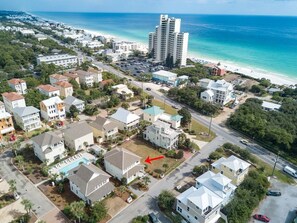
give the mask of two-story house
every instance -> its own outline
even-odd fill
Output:
[[[77,73],[73,72],[67,72],[62,75],[68,78],[68,82],[70,82],[72,80],[76,81],[77,84],[80,84],[79,77]]]
[[[207,172],[196,178],[196,186],[195,186],[197,189],[202,186],[204,186],[216,194],[223,199],[222,204],[222,205],[226,205],[232,198],[237,187],[231,183],[231,181],[232,180],[220,173],[216,173],[216,174],[211,171],[207,171]]]
[[[52,85],[55,86],[58,90],[59,88],[60,94],[60,96],[65,97],[65,98],[69,96],[72,96],[73,92],[73,88],[72,84],[71,84],[67,81],[58,81],[60,82],[56,82]]]
[[[182,131],[171,128],[171,125],[167,123],[160,120],[158,120],[146,128],[143,134],[143,138],[148,141],[157,146],[167,149],[173,149],[177,148],[178,142],[178,138]]]
[[[112,86],[113,91],[118,95],[124,100],[126,100],[134,97],[134,92],[127,87],[127,85],[123,84],[120,84]]]
[[[157,106],[153,106],[143,110],[143,119],[146,121],[153,123],[157,121],[158,120],[160,120],[169,124],[175,129],[180,127],[181,123],[182,116],[178,115],[170,115],[164,112],[164,110]]]
[[[29,107],[20,107],[14,108],[13,113],[16,124],[22,129],[29,132],[42,127],[41,124],[39,110],[36,108],[32,106],[27,106]]]
[[[64,135],[65,145],[69,148],[73,149],[76,151],[84,149],[88,146],[94,144],[93,132],[90,126],[85,122],[78,122],[80,123],[75,123],[68,125],[66,129],[62,131]]]
[[[88,87],[91,87],[95,84],[93,83],[98,83],[102,81],[102,76],[101,72],[97,71],[89,71],[77,70],[76,72],[79,78],[79,80],[80,84],[84,84]]]
[[[223,157],[211,164],[211,170],[216,173],[220,173],[231,179],[233,184],[238,185],[243,181],[245,177],[248,173],[250,164],[247,162],[233,155],[227,158]]]
[[[70,112],[70,108],[71,106],[75,106],[79,112],[83,112],[85,108],[85,102],[73,96],[69,96],[64,99],[64,100],[66,111],[66,112]]]
[[[68,78],[62,75],[58,74],[53,74],[49,76],[50,80],[50,84],[52,85],[56,83],[56,82],[65,81],[67,82],[68,80]]]
[[[15,131],[13,122],[12,117],[8,112],[6,112],[5,108],[4,103],[0,101],[0,140],[2,140],[3,136],[8,135],[6,134],[14,133],[14,131]]]
[[[61,121],[65,119],[66,117],[64,102],[57,96],[47,99],[40,102],[41,116],[44,119],[48,121],[59,120]]]
[[[15,92],[6,92],[2,94],[3,98],[3,103],[4,101],[5,108],[7,112],[12,113],[14,108],[19,107],[26,107],[26,105],[25,100],[23,96]]]
[[[49,97],[60,96],[60,90],[58,88],[48,84],[46,85],[41,85],[37,86],[37,88],[41,94],[45,95]]]
[[[71,170],[68,177],[71,191],[75,194],[81,199],[86,202],[90,205],[94,204],[96,201],[100,201],[114,190],[114,185],[108,180],[111,176],[92,164],[83,164]]]
[[[17,79],[16,78],[9,80],[8,83],[9,86],[18,93],[21,94],[26,94],[27,92],[27,86],[25,81],[21,79]]]
[[[95,120],[89,123],[93,131],[94,137],[97,138],[101,138],[102,140],[103,141],[115,138],[116,137],[118,133],[118,129],[117,125],[113,122],[107,119],[100,116],[97,116]]]
[[[137,128],[139,124],[140,118],[138,115],[134,114],[129,111],[125,109],[120,107],[121,108],[118,108],[116,112],[109,117],[109,119],[113,121],[118,127],[119,130],[126,130],[130,131]]]
[[[192,223],[216,223],[220,217],[220,207],[221,209],[223,199],[213,192],[204,186],[198,187],[200,188],[191,187],[176,197],[176,210],[187,222]]]
[[[140,164],[140,159],[142,158],[138,156],[133,153],[122,148],[115,148],[105,154],[104,157],[104,163],[106,171],[117,179],[122,180],[122,178],[126,178],[127,182],[128,183],[133,182],[132,181],[138,177],[139,177],[143,176],[144,172],[144,165]]]
[[[46,132],[44,133],[36,136],[31,139],[33,144],[34,152],[35,156],[37,156],[40,160],[48,165],[52,163],[57,160],[61,159],[65,157],[65,151],[64,142],[62,138],[55,133],[53,132]]]

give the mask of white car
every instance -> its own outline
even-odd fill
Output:
[[[239,141],[241,142],[241,143],[245,145],[248,145],[249,143],[247,140],[243,139]]]
[[[17,200],[20,198],[19,194],[16,192],[14,192],[14,199]]]

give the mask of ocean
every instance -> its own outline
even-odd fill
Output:
[[[174,14],[168,16],[182,18],[181,31],[189,32],[189,54],[201,58],[224,62],[248,68],[260,70],[264,72],[269,72],[281,74],[296,80],[297,84],[297,17],[265,16],[214,15]],[[121,13],[80,13],[58,12],[33,12],[32,14],[48,19],[64,23],[76,27],[104,33],[120,37],[124,39],[136,41],[147,44],[148,38],[148,33],[154,31],[155,26],[159,23],[159,14]]]

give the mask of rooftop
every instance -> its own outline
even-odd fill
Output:
[[[50,78],[53,78],[57,80],[65,80],[66,77],[60,74],[54,74],[50,75]]]
[[[51,132],[45,132],[45,133],[38,135],[30,139],[37,144],[42,147],[43,146],[56,144],[62,141],[63,139],[56,134],[57,133]]]
[[[81,104],[85,102],[73,96],[68,96],[64,99],[64,103],[68,105],[70,105]]]
[[[263,101],[262,106],[264,108],[268,108],[272,110],[278,110],[282,107],[280,106],[282,105],[274,103],[266,101]]]
[[[175,78],[178,76],[176,75],[178,74],[174,73],[168,71],[162,70],[154,72],[153,71],[153,76],[155,74],[156,75],[163,76],[171,78]]]
[[[45,62],[58,60],[63,59],[70,59],[77,58],[77,56],[66,54],[53,54],[55,55],[41,56],[37,58],[41,61],[39,62]]]
[[[68,83],[70,82],[64,81],[59,81],[53,84],[64,88],[68,88],[72,87],[72,84]]]
[[[21,95],[15,92],[6,92],[1,95],[10,101],[14,101],[23,99],[25,98]]]
[[[158,115],[163,114],[164,112],[164,110],[157,106],[153,106],[148,108],[142,111],[144,112],[144,113],[155,116]]]
[[[17,107],[13,109],[13,113],[16,114],[21,117],[37,113],[39,113],[40,110],[32,106],[27,106],[29,107]]]
[[[120,107],[121,108],[118,108],[116,112],[112,115],[109,117],[124,123],[126,123],[127,124],[132,122],[136,120],[138,120],[141,118],[137,115],[136,115],[125,109]]]
[[[85,122],[78,122],[80,123],[75,123],[68,125],[66,129],[64,131],[64,135],[69,137],[69,138],[74,140],[82,137],[89,134],[93,133],[91,127]]]
[[[20,83],[27,83],[23,80],[21,79],[17,79],[15,78],[8,81],[9,85],[10,84],[16,85]]]
[[[37,88],[47,92],[50,92],[59,91],[59,89],[51,85],[47,84],[48,85],[41,85],[37,86]]]
[[[51,105],[63,103],[63,102],[60,98],[59,96],[56,96],[52,97],[48,99],[42,101],[43,104],[47,106],[50,106]]]
[[[237,157],[233,155],[227,158],[221,157],[220,159],[213,163],[211,165],[217,168],[220,168],[221,165],[223,165],[231,169],[236,172],[236,171],[240,170],[244,170],[248,168],[251,165],[245,161],[240,159]]]
[[[64,76],[75,79],[76,78],[78,77],[77,73],[71,72],[67,72],[62,75]]]

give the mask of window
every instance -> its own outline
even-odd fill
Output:
[[[230,170],[231,173],[232,171],[232,169],[228,169]]]
[[[187,207],[187,211],[189,211],[189,207]]]
[[[197,216],[195,216],[195,219],[198,220]]]
[[[223,171],[221,171],[221,174],[223,174]]]

